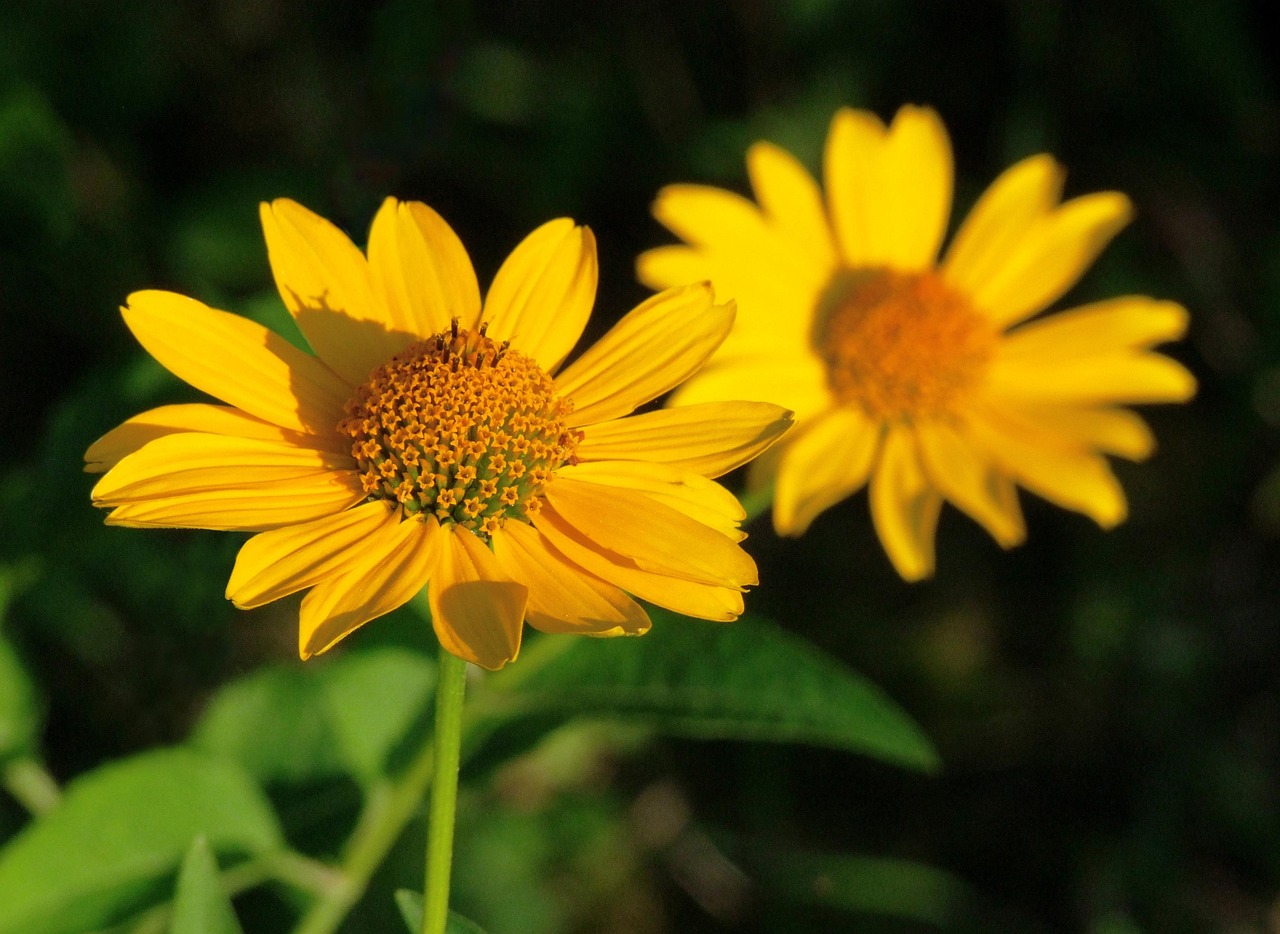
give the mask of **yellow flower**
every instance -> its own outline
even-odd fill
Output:
[[[753,487],[775,482],[774,525],[781,534],[800,535],[821,512],[868,484],[872,520],[889,557],[901,576],[912,581],[933,573],[935,530],[943,498],[983,525],[1004,548],[1019,544],[1026,535],[1015,484],[1110,527],[1124,520],[1127,502],[1103,454],[1143,460],[1155,446],[1149,428],[1124,404],[1184,401],[1194,393],[1195,381],[1184,368],[1150,348],[1183,335],[1188,317],[1180,305],[1140,296],[1122,296],[1026,323],[1067,291],[1132,215],[1129,199],[1113,191],[1060,201],[1064,170],[1047,154],[1024,159],[1003,173],[978,201],[938,261],[952,201],[953,163],[947,131],[933,110],[907,105],[887,128],[873,114],[843,108],[833,118],[824,153],[826,201],[811,175],[788,153],[763,141],[749,148],[747,163],[758,206],[736,194],[708,187],[677,184],[659,193],[653,214],[688,245],[654,248],[637,261],[640,279],[655,289],[706,278],[739,304],[738,324],[709,364],[671,399],[674,406],[732,398],[776,401],[797,412],[797,429],[751,468]]]
[[[587,323],[597,287],[597,258],[592,233],[564,218],[547,223],[525,238],[499,270],[483,303],[469,257],[451,228],[427,205],[387,200],[373,221],[366,258],[339,229],[290,200],[278,200],[260,210],[270,262],[282,298],[317,355],[305,353],[256,323],[173,293],[146,290],[129,296],[123,319],[144,348],[175,375],[226,404],[165,405],[130,419],[88,449],[86,470],[106,472],[92,492],[95,505],[111,508],[107,523],[135,527],[187,527],[257,532],[240,550],[226,593],[236,605],[250,609],[310,587],[300,606],[301,657],[323,652],[363,623],[397,608],[426,586],[436,632],[444,649],[484,667],[497,668],[517,656],[523,621],[542,631],[608,635],[645,632],[650,619],[629,594],[691,616],[728,622],[743,610],[742,590],[757,581],[754,563],[740,547],[742,506],[712,478],[754,458],[790,424],[790,415],[776,405],[740,401],[630,415],[686,378],[717,348],[732,326],[734,307],[715,304],[707,284],[669,290],[641,304],[571,364],[559,369]]]

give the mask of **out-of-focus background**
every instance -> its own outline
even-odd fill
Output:
[[[1007,554],[953,510],[943,514],[936,580],[907,586],[881,556],[862,495],[824,515],[802,540],[781,542],[758,520],[748,541],[764,581],[748,604],[874,679],[925,727],[945,765],[926,777],[848,754],[791,745],[581,738],[472,782],[460,822],[457,897],[461,909],[497,932],[926,931],[1280,931],[1280,77],[1261,2],[1007,0],[969,3],[392,0],[377,4],[280,0],[6,0],[0,21],[0,623],[38,687],[48,768],[62,781],[124,754],[182,741],[219,685],[264,663],[296,660],[293,605],[239,614],[222,597],[239,536],[212,532],[143,532],[104,528],[79,465],[85,445],[131,413],[193,396],[140,351],[116,311],[130,290],[166,287],[285,329],[257,223],[258,201],[289,195],[345,227],[359,243],[384,195],[428,201],[460,232],[485,283],[520,237],[547,218],[568,214],[596,231],[603,269],[592,338],[646,295],[631,271],[636,253],[671,239],[647,214],[663,183],[696,180],[745,191],[744,150],[754,139],[773,139],[816,168],[828,120],[838,105],[866,106],[887,118],[905,101],[935,105],[951,130],[957,162],[957,214],[1013,159],[1049,150],[1068,166],[1068,195],[1117,188],[1133,197],[1139,214],[1066,302],[1135,291],[1178,300],[1192,310],[1191,336],[1169,351],[1196,372],[1202,389],[1190,406],[1148,411],[1161,445],[1148,464],[1116,466],[1131,499],[1131,519],[1112,533],[1025,496],[1030,541]],[[798,853],[899,857],[935,866],[964,892],[964,908],[936,923],[843,911],[831,889],[763,885],[726,855],[725,838]],[[322,854],[342,842],[357,793],[337,781],[269,788],[291,838]],[[411,617],[372,624],[343,649],[427,643]],[[283,930],[280,898],[258,892],[236,902],[247,931]],[[22,827],[26,812],[0,792],[0,840]],[[386,916],[369,909],[349,930],[380,930]],[[395,857],[415,879],[413,847]]]

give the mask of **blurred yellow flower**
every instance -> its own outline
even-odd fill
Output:
[[[933,109],[905,106],[887,128],[874,114],[842,108],[832,121],[824,154],[826,201],[812,176],[788,153],[764,141],[751,146],[746,160],[758,204],[727,191],[688,184],[665,187],[654,204],[655,217],[688,244],[656,248],[638,258],[638,275],[654,289],[705,279],[739,304],[738,324],[708,365],[671,399],[675,406],[733,398],[775,401],[797,412],[798,428],[752,467],[752,486],[776,482],[773,517],[778,532],[798,536],[821,512],[868,484],[873,523],[893,565],[912,581],[933,573],[935,531],[943,498],[983,525],[1004,548],[1019,544],[1026,535],[1015,484],[1111,528],[1126,516],[1126,499],[1102,454],[1143,460],[1155,446],[1149,428],[1125,404],[1184,401],[1194,394],[1195,380],[1182,366],[1150,349],[1184,334],[1188,318],[1182,306],[1141,296],[1114,298],[1026,323],[1067,291],[1132,215],[1130,200],[1116,192],[1095,193],[1060,203],[1064,171],[1048,154],[1029,157],[1006,170],[981,197],[938,262],[951,208],[954,166],[946,129]]]
[[[135,527],[187,527],[257,532],[240,550],[226,593],[239,607],[255,607],[310,587],[301,604],[299,648],[303,658],[324,651],[362,624],[403,604],[427,585],[436,634],[446,651],[495,669],[518,655],[523,621],[543,631],[607,635],[645,632],[648,615],[626,592],[689,616],[728,621],[743,611],[742,589],[756,582],[756,567],[740,546],[742,507],[714,478],[753,458],[790,425],[790,414],[772,403],[731,402],[631,415],[635,408],[677,385],[703,364],[732,328],[734,307],[715,304],[707,284],[672,289],[643,303],[567,367],[559,368],[588,321],[597,285],[597,257],[591,232],[562,218],[532,232],[501,266],[483,303],[468,254],[450,227],[429,206],[387,199],[372,224],[367,258],[339,229],[292,201],[278,200],[260,210],[270,262],[282,298],[317,355],[307,354],[256,323],[173,293],[147,290],[130,295],[123,319],[144,348],[175,375],[228,405],[176,404],[145,412],[108,433],[85,453],[88,471],[107,471],[92,492],[95,505],[111,508],[107,523]]]

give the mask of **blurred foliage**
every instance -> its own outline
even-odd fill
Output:
[[[846,103],[890,114],[905,100],[936,105],[953,134],[961,210],[1012,159],[1048,149],[1069,167],[1069,194],[1115,187],[1132,195],[1140,214],[1068,300],[1134,291],[1180,300],[1192,311],[1192,337],[1173,350],[1202,380],[1193,405],[1150,413],[1162,448],[1149,464],[1116,467],[1132,499],[1130,521],[1110,534],[1026,497],[1030,542],[1008,555],[950,510],[941,523],[938,579],[908,587],[887,568],[858,500],[828,512],[801,541],[781,543],[758,521],[748,542],[763,579],[748,606],[879,684],[932,737],[944,769],[918,775],[839,748],[768,744],[686,730],[659,741],[643,726],[565,726],[562,708],[494,730],[466,773],[458,842],[458,910],[491,932],[916,930],[1265,931],[1280,923],[1280,625],[1280,78],[1260,2],[992,0],[964,4],[739,0],[725,2],[388,0],[378,5],[290,0],[8,0],[0,9],[0,752],[10,794],[0,793],[0,929],[34,930],[18,909],[73,890],[84,895],[72,931],[179,892],[178,912],[215,912],[207,878],[218,866],[245,882],[258,852],[287,845],[324,861],[336,857],[370,794],[408,762],[430,690],[430,635],[411,611],[376,622],[328,660],[296,661],[296,602],[237,613],[222,598],[238,537],[221,533],[109,530],[90,506],[80,455],[94,438],[141,408],[193,397],[135,346],[115,310],[132,289],[169,287],[262,320],[297,340],[273,291],[255,215],[258,200],[292,195],[362,238],[384,195],[427,200],[459,230],[485,282],[511,247],[539,222],[564,213],[593,226],[601,247],[602,287],[590,338],[644,297],[630,270],[636,253],[668,239],[646,211],[660,185],[685,179],[745,190],[744,147],[759,137],[782,143],[815,169],[831,111]],[[420,887],[421,827],[415,821],[375,877],[345,930],[400,930],[394,892]],[[235,910],[247,931],[288,930],[307,899],[275,881],[236,889]],[[31,851],[95,853],[115,880],[68,870],[57,892],[17,864]],[[40,762],[66,787],[63,803],[33,824],[25,809],[57,799],[14,778]],[[76,815],[118,814],[115,834],[88,837]],[[866,915],[869,891],[918,910]],[[212,850],[178,870],[199,832]],[[151,821],[160,798],[187,823]],[[648,651],[643,639],[604,650]]]

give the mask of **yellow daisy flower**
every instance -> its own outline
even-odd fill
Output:
[[[724,340],[734,319],[733,305],[717,305],[706,283],[664,292],[641,304],[570,365],[560,368],[588,321],[598,281],[595,242],[589,230],[559,218],[530,233],[501,266],[483,303],[469,257],[453,230],[429,206],[387,199],[373,221],[366,257],[336,226],[283,198],[261,208],[269,259],[282,298],[317,355],[308,354],[252,321],[161,290],[134,293],[122,310],[126,324],[147,351],[179,378],[227,404],[166,405],[129,419],[86,452],[87,470],[106,472],[93,491],[94,504],[111,509],[107,523],[135,527],[186,527],[256,532],[240,550],[226,592],[238,607],[253,608],[309,587],[300,611],[300,655],[321,653],[364,623],[403,604],[426,586],[439,643],[459,657],[493,670],[517,656],[523,621],[542,631],[608,635],[645,632],[650,619],[629,594],[690,616],[729,622],[743,611],[742,590],[757,581],[755,564],[740,547],[742,507],[714,478],[753,458],[789,427],[790,414],[774,404],[735,402],[630,414],[692,374]]]
[[[910,581],[933,573],[935,528],[945,498],[984,526],[1004,548],[1019,544],[1026,535],[1015,484],[1110,528],[1125,518],[1127,502],[1103,454],[1141,460],[1154,450],[1151,432],[1124,404],[1185,401],[1194,393],[1195,380],[1182,366],[1150,349],[1184,334],[1188,316],[1180,305],[1136,295],[1110,299],[1026,323],[1069,289],[1131,216],[1131,203],[1122,193],[1104,192],[1060,202],[1064,170],[1047,154],[1024,159],[1003,173],[980,198],[938,261],[951,207],[954,166],[946,128],[932,109],[906,106],[888,128],[871,113],[842,108],[834,117],[824,150],[826,203],[815,181],[792,155],[764,141],[751,146],[746,161],[758,204],[725,190],[689,185],[665,187],[654,204],[655,217],[688,244],[653,249],[637,261],[640,280],[655,289],[706,278],[740,306],[736,327],[707,366],[674,395],[673,406],[733,398],[777,401],[797,413],[797,429],[752,467],[751,485],[775,484],[773,521],[780,534],[801,535],[818,514],[868,484],[873,523],[895,569]]]

